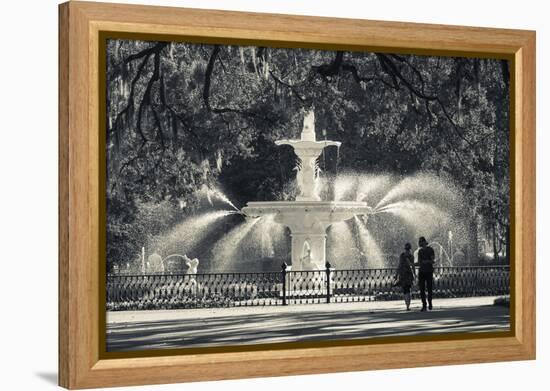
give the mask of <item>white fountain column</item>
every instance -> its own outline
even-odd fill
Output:
[[[316,193],[316,174],[315,163],[321,152],[319,149],[294,149],[301,162],[301,168],[297,173],[298,193],[296,197],[296,201],[319,201],[320,197]]]
[[[320,199],[315,192],[316,173],[315,166],[316,160],[320,155],[324,146],[321,146],[316,143],[315,126],[315,119],[314,112],[310,110],[304,117],[302,130],[300,140],[305,143],[293,145],[296,154],[301,162],[301,167],[297,173],[297,180],[299,193],[296,198],[297,201],[317,201]]]

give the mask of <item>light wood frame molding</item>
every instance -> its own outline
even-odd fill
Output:
[[[70,389],[110,386],[135,385],[251,377],[274,376],[531,359],[535,358],[535,63],[535,32],[530,31],[281,15],[70,1],[59,6],[59,384]],[[108,31],[190,37],[207,40],[263,41],[267,45],[322,47],[347,47],[372,51],[505,58],[511,60],[511,130],[513,183],[512,230],[514,260],[512,270],[512,332],[507,337],[375,343],[355,345],[212,353],[130,358],[103,358],[99,347],[101,314],[98,299],[100,295],[100,229],[99,193],[100,185],[99,100],[98,63],[101,31]]]

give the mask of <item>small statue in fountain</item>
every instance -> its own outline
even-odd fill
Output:
[[[185,263],[188,267],[186,274],[189,278],[188,284],[192,295],[196,295],[197,289],[197,282],[194,276],[197,274],[198,270],[198,266],[199,262],[198,258],[196,258],[190,259],[185,253],[183,256]]]
[[[185,259],[185,263],[188,267],[187,271],[186,272],[187,275],[192,275],[197,274],[198,270],[198,266],[199,262],[198,258],[196,258],[190,259],[187,255],[183,255],[184,259]]]
[[[303,128],[301,134],[301,141],[316,141],[315,128],[315,117],[314,110],[310,110],[305,113],[303,121]]]
[[[310,246],[308,241],[307,240],[304,244],[303,256],[300,260],[301,262],[301,266],[302,270],[320,270],[319,266],[315,263],[312,254],[311,246]]]
[[[160,256],[156,251],[147,258],[147,270],[148,272],[157,273],[161,273],[165,272],[165,268],[162,256]]]

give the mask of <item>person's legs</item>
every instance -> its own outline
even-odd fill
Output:
[[[407,312],[410,308],[410,304],[411,300],[410,292],[411,288],[410,286],[405,286],[403,289],[404,295],[404,299],[406,306]]]
[[[433,283],[433,273],[429,273],[429,274],[426,279],[427,286],[427,290],[428,306],[429,309],[432,310],[432,303]]]
[[[419,272],[418,278],[419,284],[420,295],[422,303],[422,310],[425,311],[426,307],[426,280],[425,275],[423,272]]]

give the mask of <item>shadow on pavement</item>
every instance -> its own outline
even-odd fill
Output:
[[[120,323],[107,325],[107,350],[112,351],[234,345],[297,341],[367,338],[384,336],[411,335],[457,332],[471,332],[509,330],[509,312],[507,308],[492,306],[480,307],[459,307],[435,310],[431,312],[383,310],[357,310],[342,312],[328,311],[253,314],[224,316],[211,318]]]

